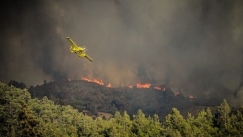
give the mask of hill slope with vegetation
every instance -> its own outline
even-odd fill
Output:
[[[49,99],[59,104],[66,105],[70,105],[77,109],[81,112],[81,111],[86,110],[90,111],[94,114],[97,114],[97,112],[105,112],[113,114],[117,111],[122,112],[126,110],[130,115],[135,114],[140,108],[147,115],[158,114],[162,118],[170,112],[173,107],[178,108],[183,114],[187,115],[188,112],[193,110],[197,111],[205,108],[205,106],[194,105],[194,100],[187,97],[185,97],[181,94],[175,95],[167,86],[166,90],[158,90],[151,88],[146,88],[140,89],[135,87],[131,88],[125,87],[114,88],[110,88],[90,82],[80,80],[72,81],[68,81],[63,80],[54,82],[46,83],[40,86],[32,87],[29,90],[32,96],[40,99],[45,96]]]
[[[158,115],[149,116],[145,116],[142,110],[138,110],[136,114],[130,117],[125,110],[123,113],[116,111],[114,116],[109,119],[96,118],[94,119],[82,113],[70,106],[56,104],[45,97],[41,99],[31,98],[30,93],[25,89],[20,89],[0,83],[0,127],[0,136],[47,136],[58,137],[71,136],[75,137],[82,136],[93,136],[97,137],[122,136],[128,137],[137,136],[178,136],[205,136],[209,137],[212,136],[216,137],[223,136],[242,136],[243,134],[242,128],[243,122],[243,108],[236,110],[232,110],[225,99],[217,108],[216,113],[212,113],[210,109],[208,108],[199,112],[197,116],[193,116],[189,113],[187,117],[183,117],[178,109],[172,108],[171,112],[167,115],[164,122],[160,122]]]

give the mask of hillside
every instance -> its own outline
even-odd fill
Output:
[[[225,136],[243,136],[242,127],[243,108],[235,109],[231,108],[225,99],[217,108],[215,113],[210,109],[201,110],[196,116],[192,116],[190,113],[185,117],[183,117],[177,108],[172,108],[171,112],[167,115],[165,121],[160,121],[158,115],[154,114],[146,117],[142,110],[139,109],[131,118],[125,110],[122,114],[117,110],[112,117],[106,118],[109,113],[97,112],[98,117],[94,118],[86,114],[91,112],[86,110],[81,112],[69,105],[59,105],[45,97],[41,99],[32,98],[28,90],[17,88],[0,83],[0,128],[0,136],[26,136],[30,137],[35,136],[39,137],[46,136],[58,137],[63,136],[70,136],[74,137],[83,136],[97,136],[101,137],[124,136],[128,137],[147,136],[151,137],[156,136],[166,137],[171,136],[189,136],[187,135],[196,136],[218,137]]]
[[[195,115],[201,110],[208,106],[199,104],[195,99],[191,99],[182,95],[183,94],[175,95],[168,86],[165,90],[157,90],[153,88],[138,88],[134,87],[132,88],[124,87],[114,88],[110,88],[97,84],[91,82],[87,82],[82,80],[75,80],[73,81],[63,80],[54,82],[46,83],[40,86],[32,87],[29,90],[33,98],[38,98],[40,99],[46,96],[50,99],[56,102],[57,104],[70,105],[79,110],[80,112],[84,110],[88,110],[95,114],[98,112],[105,112],[113,114],[117,111],[123,112],[125,110],[131,115],[135,114],[140,108],[147,115],[158,114],[162,119],[170,112],[173,107],[177,108],[182,114],[186,116],[188,112],[189,112]]]

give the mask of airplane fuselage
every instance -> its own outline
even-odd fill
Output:
[[[84,49],[80,47],[76,48],[77,47],[70,46],[70,51],[75,53],[80,57],[85,57],[86,53],[85,55]]]
[[[70,52],[77,54],[79,57],[84,57],[88,59],[88,60],[92,62],[93,61],[85,52],[85,47],[80,47],[75,44],[68,36],[67,38],[70,43],[71,43],[70,48]]]
[[[77,52],[73,52],[75,53],[80,57],[85,57],[86,54],[82,51],[75,51]]]

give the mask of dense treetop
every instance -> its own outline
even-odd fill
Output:
[[[225,99],[213,114],[209,108],[201,111],[197,116],[193,116],[189,113],[187,117],[183,117],[177,108],[173,108],[169,114],[165,117],[165,121],[161,122],[158,115],[156,114],[146,117],[142,110],[138,110],[131,118],[126,111],[120,112],[116,111],[113,117],[106,119],[98,117],[99,118],[93,118],[81,112],[69,105],[64,105],[56,104],[45,96],[41,99],[31,98],[30,93],[25,89],[20,89],[0,83],[0,136],[31,136],[70,137],[68,136],[76,137],[80,136],[101,137],[137,137],[135,136],[144,137],[159,137],[163,136],[176,137],[185,136],[192,137],[199,136],[197,137],[224,136],[243,136],[243,108],[236,109],[232,109]]]

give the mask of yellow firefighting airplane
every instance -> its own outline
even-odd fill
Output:
[[[75,53],[80,57],[84,57],[88,59],[88,60],[92,62],[93,61],[85,52],[86,48],[84,47],[80,47],[75,44],[68,36],[67,39],[71,44],[70,47],[70,51]]]

